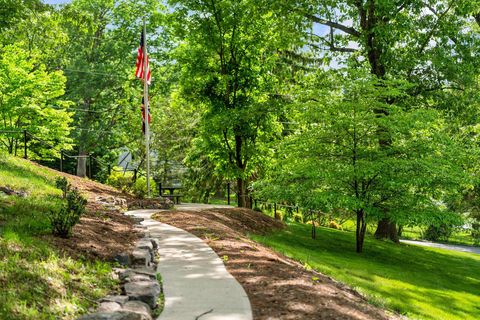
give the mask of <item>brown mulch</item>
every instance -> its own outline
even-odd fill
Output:
[[[54,172],[55,174],[65,176],[74,187],[78,188],[87,199],[87,203],[86,214],[81,217],[80,221],[73,229],[72,236],[66,239],[50,236],[44,236],[43,238],[52,244],[62,252],[69,256],[78,257],[83,257],[91,259],[112,260],[117,254],[129,252],[133,249],[135,243],[142,235],[134,226],[134,221],[129,217],[117,210],[112,212],[94,201],[97,196],[111,196],[126,199],[128,204],[136,200],[133,196],[123,193],[112,187],[72,175],[55,171],[32,162],[32,164],[40,167],[46,171]]]
[[[360,294],[346,286],[320,273],[305,270],[300,264],[259,244],[248,239],[247,233],[263,234],[276,229],[284,228],[283,224],[255,211],[244,209],[227,209],[221,208],[199,211],[172,211],[159,213],[154,217],[160,221],[187,230],[204,240],[220,257],[228,256],[225,263],[228,270],[242,285],[250,299],[255,320],[281,319],[392,319],[397,317],[369,304]]]

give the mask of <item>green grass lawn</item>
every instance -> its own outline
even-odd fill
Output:
[[[318,228],[316,241],[310,238],[311,226],[299,224],[289,224],[288,229],[266,236],[251,236],[254,240],[264,244],[304,264],[349,285],[368,297],[371,303],[390,309],[414,319],[480,319],[480,255],[470,254],[430,248],[380,241],[368,237],[365,241],[364,253],[360,254],[355,253],[355,240],[354,233],[326,228]]]
[[[86,312],[88,308],[95,305],[95,300],[103,296],[117,286],[111,275],[111,265],[103,262],[67,257],[61,255],[40,237],[50,233],[46,212],[60,205],[59,200],[53,196],[61,194],[54,186],[55,175],[26,161],[0,153],[0,185],[26,191],[29,195],[25,198],[10,196],[0,196],[0,319],[75,319],[78,315]]]

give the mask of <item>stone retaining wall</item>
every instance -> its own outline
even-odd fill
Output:
[[[149,237],[144,237],[138,241],[134,250],[130,255],[121,254],[117,256],[117,261],[130,266],[127,268],[120,268],[114,269],[121,283],[122,295],[109,295],[99,300],[96,312],[81,316],[78,320],[152,320],[152,314],[157,307],[158,299],[163,290],[157,278],[156,268],[158,261],[158,241]],[[140,223],[142,219],[136,219],[136,223]]]

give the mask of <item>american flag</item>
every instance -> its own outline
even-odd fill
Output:
[[[140,43],[140,48],[139,46],[138,51],[136,65],[136,69],[135,74],[137,78],[145,79],[144,78],[144,51],[145,53],[144,46],[144,35],[142,31]],[[148,53],[146,58],[147,68],[147,84],[150,85],[151,83],[151,76],[148,59]]]

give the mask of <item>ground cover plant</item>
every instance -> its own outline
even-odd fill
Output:
[[[373,304],[384,306],[414,319],[478,319],[480,315],[480,255],[472,254],[379,241],[367,236],[364,246],[369,249],[361,254],[353,254],[350,249],[355,242],[355,233],[320,227],[317,231],[317,239],[313,240],[310,236],[310,226],[301,224],[291,223],[286,230],[272,233],[266,236],[252,235],[253,239],[272,248],[277,251],[303,263],[306,268],[312,268],[332,277],[351,286],[368,297]]]
[[[59,198],[61,191],[55,187],[55,174],[32,163],[0,153],[0,185],[27,192],[26,197],[8,196],[0,192],[0,288],[0,319],[73,319],[95,304],[95,300],[106,294],[116,286],[111,276],[111,263],[88,260],[80,256],[72,257],[61,253],[50,241],[50,225],[47,213],[51,210],[58,210],[62,204]]]

